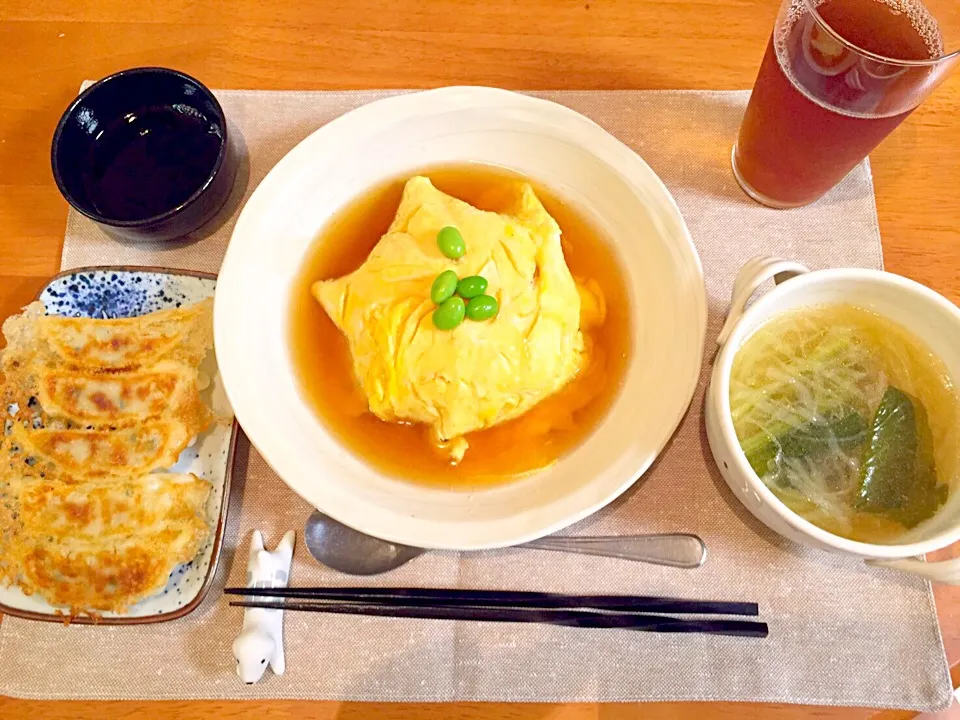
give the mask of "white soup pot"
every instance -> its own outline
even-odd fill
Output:
[[[960,310],[947,299],[914,281],[883,271],[852,268],[811,271],[796,262],[760,256],[746,263],[735,280],[729,314],[717,341],[719,347],[706,396],[705,418],[708,440],[718,468],[732,491],[753,515],[777,533],[802,545],[861,557],[874,564],[910,572],[940,583],[960,584],[960,559],[925,564],[913,557],[945,548],[960,539],[960,495],[955,481],[949,499],[934,517],[906,533],[896,544],[873,544],[855,541],[832,534],[801,518],[780,501],[751,468],[737,438],[730,409],[730,377],[734,358],[740,348],[759,327],[778,314],[806,306],[829,304],[852,304],[885,317],[909,329],[943,362],[954,385],[960,382]],[[777,285],[747,308],[748,300],[761,285],[772,278]]]

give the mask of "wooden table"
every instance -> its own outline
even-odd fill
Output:
[[[137,65],[164,65],[184,70],[216,88],[298,89],[426,87],[463,83],[523,88],[750,88],[779,4],[778,0],[454,0],[233,0],[138,2],[131,0],[1,0],[0,23],[0,318],[18,310],[58,268],[67,209],[49,174],[49,142],[55,123],[83,80]],[[920,281],[960,303],[960,76],[954,76],[872,156],[886,268]],[[608,705],[376,705],[324,702],[193,702],[39,703],[0,698],[0,717],[7,718],[233,718],[381,718],[553,720],[625,720],[629,718],[908,718],[913,713],[768,705],[702,704]],[[955,684],[960,683],[960,589],[936,588],[937,603]]]

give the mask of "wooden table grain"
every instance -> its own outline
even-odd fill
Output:
[[[131,66],[160,65],[178,68],[217,88],[298,89],[431,87],[453,84],[483,84],[517,89],[750,88],[778,7],[778,0],[493,0],[167,0],[2,0],[0,7],[0,263],[0,318],[18,310],[58,268],[66,211],[49,171],[49,142],[55,123],[82,81]],[[958,303],[960,297],[960,77],[952,78],[871,156],[886,267],[928,285]],[[0,697],[0,718],[149,718],[322,718],[346,720],[369,717],[475,720],[603,720],[699,718],[817,718],[835,720],[913,717],[911,712],[748,704],[546,705],[475,704],[413,705],[322,702],[31,702]],[[940,587],[935,592],[946,646],[956,684],[960,677],[960,589]]]

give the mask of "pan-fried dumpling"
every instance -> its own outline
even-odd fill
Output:
[[[153,473],[135,477],[88,480],[69,478],[67,482],[44,479],[17,478],[7,485],[2,506],[11,514],[0,525],[0,580],[17,583],[26,594],[38,593],[51,603],[68,607],[71,612],[120,611],[161,589],[175,566],[193,558],[210,534],[206,505],[211,489],[210,483],[191,474]]]
[[[12,463],[21,457],[27,474],[44,472],[47,476],[84,478],[105,475],[126,475],[143,473],[173,465],[192,437],[184,423],[174,419],[160,419],[132,427],[114,430],[57,429],[45,428],[28,431],[19,423],[13,424],[8,442],[14,450]]]
[[[71,368],[91,368],[98,371],[148,367],[163,358],[197,366],[212,345],[212,298],[190,306],[164,310],[137,317],[114,319],[71,318],[44,314],[43,302],[34,302],[21,314],[8,319],[2,327],[8,346],[4,353],[4,365],[30,363],[30,355],[37,354],[41,364],[65,365]]]
[[[123,610],[163,587],[174,567],[195,557],[211,532],[206,506],[211,484],[195,476],[152,472],[175,464],[184,448],[211,424],[214,416],[199,394],[206,380],[197,367],[212,346],[212,303],[208,300],[193,306],[120,320],[44,316],[44,304],[37,302],[3,324],[7,345],[0,356],[0,398],[5,414],[0,436],[0,583],[12,583],[74,613]]]
[[[199,520],[189,524],[172,525],[152,534],[136,534],[107,539],[79,540],[64,544],[51,543],[45,535],[25,536],[18,545],[19,582],[25,591],[39,593],[51,604],[69,607],[72,612],[108,611],[123,612],[130,605],[157,592],[164,587],[171,572],[176,566],[195,557],[207,535],[206,525]]]
[[[109,483],[95,482],[70,483],[46,481],[28,485],[19,495],[20,514],[24,533],[48,536],[58,542],[86,541],[134,534],[151,535],[165,531],[171,526],[204,530],[207,524],[203,509],[211,488],[210,483],[191,474],[152,473],[136,477],[125,477]]]
[[[114,426],[143,422],[167,414],[175,415],[191,425],[193,434],[205,428],[209,423],[211,415],[199,396],[199,374],[196,368],[173,361],[162,361],[152,368],[122,373],[64,372],[47,371],[39,380],[36,395],[44,412],[52,416],[70,420],[82,426],[103,424]]]

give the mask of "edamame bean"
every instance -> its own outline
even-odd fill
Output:
[[[442,254],[451,259],[458,259],[464,255],[466,249],[464,240],[461,234],[457,228],[448,225],[440,230],[437,237],[437,243]]]
[[[495,317],[499,309],[498,301],[494,297],[487,295],[480,295],[469,300],[465,310],[465,313],[468,318],[475,321],[483,321]]]
[[[458,288],[458,278],[456,272],[452,270],[448,270],[439,274],[434,281],[431,287],[430,297],[435,304],[439,305],[454,295]]]
[[[486,290],[488,286],[488,282],[486,278],[478,275],[474,275],[459,280],[456,289],[456,293],[460,296],[466,299],[470,299],[483,294]]]
[[[446,300],[434,310],[432,317],[433,322],[436,327],[441,330],[452,330],[463,321],[465,313],[465,305],[463,299],[458,296],[453,296]]]

